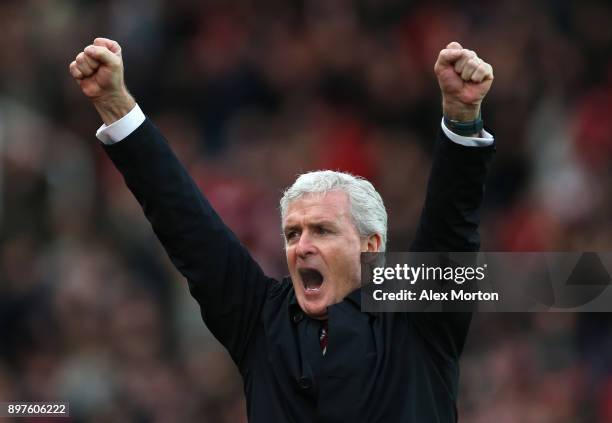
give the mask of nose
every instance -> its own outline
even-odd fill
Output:
[[[317,250],[316,246],[313,242],[312,238],[308,232],[309,231],[305,231],[301,234],[296,247],[296,253],[300,258],[304,258],[310,255],[315,254]]]

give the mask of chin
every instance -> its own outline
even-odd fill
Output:
[[[305,314],[312,318],[317,319],[323,319],[327,318],[327,304],[322,301],[316,301],[316,302],[305,300],[307,299],[302,299],[301,303],[301,307]]]

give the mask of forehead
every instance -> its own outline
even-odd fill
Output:
[[[312,193],[306,194],[296,200],[293,201],[288,205],[285,218],[283,222],[283,226],[298,223],[303,219],[314,220],[325,220],[340,221],[347,220],[350,216],[350,205],[348,195],[342,191],[331,191],[324,193]]]

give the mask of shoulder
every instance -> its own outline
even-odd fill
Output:
[[[283,302],[286,300],[290,301],[295,295],[291,278],[289,276],[285,276],[280,280],[268,278],[268,284],[267,301],[274,302]]]

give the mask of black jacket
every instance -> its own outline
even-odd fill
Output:
[[[154,230],[175,265],[188,281],[190,292],[200,305],[204,321],[213,334],[228,350],[243,376],[249,422],[453,422],[457,420],[458,363],[471,318],[469,313],[382,313],[377,315],[360,312],[360,291],[355,291],[342,302],[328,308],[329,340],[326,355],[322,356],[318,336],[321,322],[305,316],[297,304],[291,281],[288,277],[280,281],[267,277],[233,233],[226,227],[179,162],[158,129],[148,120],[124,140],[105,149],[142,207]],[[478,224],[487,166],[494,153],[494,146],[478,148],[463,147],[450,141],[442,134],[438,137],[426,202],[412,251],[475,251],[479,249]]]

